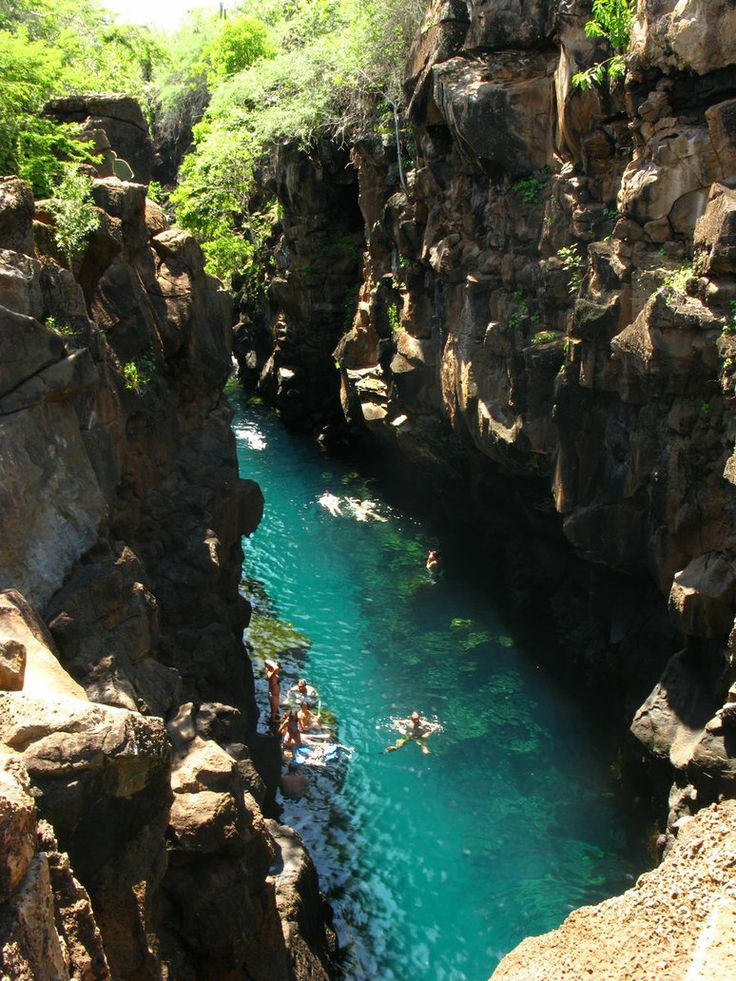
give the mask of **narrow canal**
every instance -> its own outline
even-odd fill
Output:
[[[301,659],[297,664],[337,720],[339,743],[352,749],[297,802],[287,802],[283,819],[303,834],[319,866],[322,887],[333,905],[340,938],[350,949],[348,981],[485,981],[503,955],[525,937],[555,928],[574,907],[599,901],[628,887],[646,865],[643,827],[620,796],[596,721],[541,669],[544,634],[531,611],[523,624],[504,620],[481,582],[478,569],[456,558],[441,580],[433,584],[424,568],[427,548],[448,546],[418,520],[389,506],[378,485],[324,454],[311,442],[285,430],[271,412],[236,395],[234,424],[242,476],[259,481],[267,504],[258,532],[245,541],[245,589],[258,609],[253,637],[264,636],[264,620]],[[428,740],[432,755],[424,755],[414,742],[389,755],[383,750],[398,737],[393,720],[416,710],[443,727]],[[381,520],[358,520],[345,499],[371,501]],[[317,501],[326,490],[341,499],[343,513],[334,517]]]

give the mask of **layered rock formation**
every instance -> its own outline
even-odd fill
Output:
[[[327,979],[331,970],[315,872],[305,856],[299,878],[282,872],[283,832],[267,827],[261,808],[277,779],[257,732],[251,668],[241,641],[250,610],[238,591],[242,560],[240,538],[258,526],[264,501],[257,485],[238,477],[229,405],[222,392],[231,367],[231,302],[217,281],[204,274],[202,254],[190,234],[169,226],[161,210],[146,198],[146,187],[113,177],[95,179],[93,192],[101,223],[71,271],[59,257],[46,209],[17,178],[0,179],[0,675],[0,966],[0,973],[15,978]],[[139,160],[131,149],[123,150],[109,121],[121,107],[96,98],[63,107],[69,118],[85,118],[103,134],[118,157]],[[295,837],[287,845],[292,856],[304,848]]]
[[[387,139],[360,137],[351,148],[365,233],[364,263],[353,324],[332,351],[334,333],[312,318],[310,364],[318,347],[325,393],[333,358],[339,371],[342,412],[354,434],[368,435],[424,477],[416,490],[473,516],[475,537],[486,537],[519,604],[553,624],[566,659],[619,694],[638,739],[653,756],[670,763],[672,786],[666,848],[689,815],[734,792],[736,657],[734,653],[736,495],[734,488],[736,305],[734,226],[736,204],[736,121],[733,3],[695,0],[638,0],[625,81],[581,91],[570,83],[573,74],[610,55],[605,45],[585,36],[590,2],[439,0],[431,5],[407,66],[406,105],[417,150],[405,194],[399,183],[395,148]],[[252,312],[250,365],[268,393],[274,357],[304,329],[280,283],[259,326]],[[299,269],[311,268],[313,292],[332,280],[328,251],[303,237],[285,256],[280,278],[298,289]],[[304,204],[295,190],[283,194],[275,181],[287,229]],[[323,160],[300,157],[309,189],[324,179]],[[640,976],[657,976],[648,948]]]

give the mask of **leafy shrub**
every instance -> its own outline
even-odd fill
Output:
[[[258,17],[268,28],[270,39],[262,54],[242,70],[206,80],[213,88],[211,101],[201,121],[194,128],[196,146],[181,168],[182,181],[172,197],[179,223],[193,231],[210,258],[207,269],[227,278],[249,252],[233,240],[248,240],[251,235],[250,201],[255,192],[254,167],[275,142],[286,137],[308,146],[325,132],[337,137],[378,123],[401,144],[407,143],[400,114],[402,73],[408,46],[425,8],[422,0],[294,0],[283,2],[246,0],[238,7],[245,18]],[[231,240],[228,248],[218,248],[214,241],[224,234]],[[397,162],[405,156],[397,147]]]
[[[589,89],[593,83],[600,84],[606,76],[613,82],[624,75],[626,67],[624,53],[629,44],[631,25],[634,14],[634,0],[593,0],[592,9],[592,19],[585,24],[585,33],[590,38],[599,38],[607,41],[614,52],[614,56],[572,76],[572,84],[582,89]]]
[[[66,258],[70,267],[74,258],[83,251],[89,237],[99,226],[100,216],[93,203],[90,178],[81,172],[78,167],[72,164],[65,164],[63,171],[63,175],[55,189],[49,207],[55,219],[55,242]]]
[[[668,293],[680,295],[686,295],[688,282],[693,276],[693,269],[692,264],[685,264],[666,276],[663,281],[663,287]]]
[[[558,249],[557,256],[561,259],[563,267],[569,274],[568,292],[573,296],[577,294],[582,284],[583,274],[583,261],[576,246],[568,246]]]
[[[547,181],[546,176],[540,177],[533,177],[517,181],[512,187],[513,191],[520,194],[523,200],[527,203],[537,203],[546,187]]]
[[[557,340],[559,336],[559,333],[551,330],[547,330],[543,331],[540,331],[533,335],[530,340],[532,345],[542,345]]]
[[[154,358],[150,355],[143,355],[138,358],[125,363],[123,366],[123,376],[126,389],[133,391],[140,394],[143,390],[151,381],[156,371],[156,364]]]

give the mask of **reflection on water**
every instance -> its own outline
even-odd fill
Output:
[[[455,563],[436,584],[424,568],[428,547],[442,547],[422,524],[388,506],[375,483],[326,457],[311,443],[286,432],[266,409],[242,401],[237,407],[235,425],[242,475],[260,482],[267,502],[263,523],[245,544],[245,570],[262,611],[267,596],[284,646],[292,651],[292,674],[305,674],[337,719],[336,740],[352,749],[352,757],[314,774],[308,795],[299,802],[286,801],[284,819],[303,834],[319,868],[322,887],[333,904],[340,940],[351,948],[350,979],[476,981],[487,979],[501,956],[526,936],[555,928],[572,908],[620,892],[644,866],[642,828],[631,828],[624,801],[619,800],[589,719],[538,667],[539,640],[526,625],[506,622],[477,582],[477,571]],[[392,720],[416,710],[444,727],[430,739],[431,756],[411,742],[392,754],[383,751],[397,736]],[[260,658],[270,656],[262,618],[253,639],[259,698],[265,699]],[[346,500],[369,501],[384,520],[357,520]],[[342,505],[336,513],[319,503],[326,492]],[[289,629],[300,639],[291,645]]]

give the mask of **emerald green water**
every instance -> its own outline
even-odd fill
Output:
[[[292,668],[316,686],[339,722],[339,741],[353,750],[351,759],[315,779],[306,798],[285,804],[284,820],[302,832],[316,859],[323,889],[334,906],[340,940],[349,947],[347,978],[427,981],[486,981],[501,957],[526,936],[556,928],[571,909],[621,892],[646,865],[643,827],[632,825],[626,801],[619,799],[602,739],[593,720],[539,667],[545,636],[532,621],[514,623],[504,619],[481,584],[482,571],[463,559],[462,543],[441,540],[420,522],[388,506],[377,486],[324,454],[311,442],[286,431],[268,410],[236,398],[235,430],[242,476],[259,481],[267,504],[258,532],[245,541],[245,576],[256,581],[256,600],[264,589],[273,611],[312,641],[305,662]],[[444,727],[430,739],[431,756],[411,743],[393,754],[382,751],[398,735],[391,721],[416,709]],[[387,522],[359,522],[349,515],[333,517],[316,502],[326,488],[335,494],[373,500]],[[423,568],[427,549],[435,546],[454,556],[443,580],[432,584]],[[262,689],[260,661],[253,662]]]

